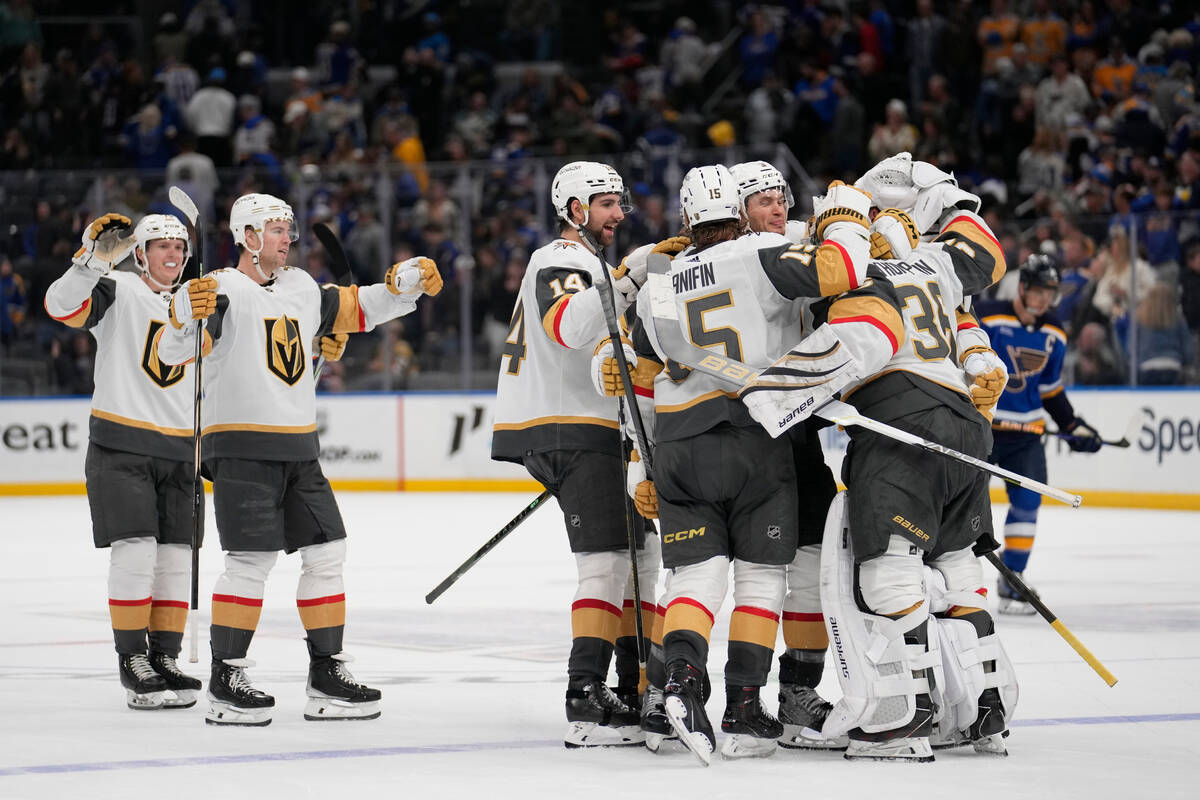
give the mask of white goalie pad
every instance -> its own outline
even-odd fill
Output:
[[[941,663],[934,691],[934,701],[940,708],[939,728],[944,732],[957,731],[965,733],[978,717],[978,698],[986,688],[998,688],[1004,707],[1005,724],[1011,723],[1019,697],[1019,690],[1013,665],[996,633],[980,638],[974,625],[966,619],[935,618],[933,627],[940,642]],[[950,606],[979,607],[981,598],[973,593],[947,591],[941,573],[927,568],[928,605],[933,613],[945,612]],[[986,673],[984,665],[990,661],[996,662],[994,671]]]
[[[833,738],[857,727],[866,732],[880,732],[894,729],[911,721],[915,715],[917,694],[931,692],[927,677],[915,678],[913,672],[935,667],[940,661],[936,636],[929,637],[929,648],[904,643],[904,633],[928,624],[928,603],[922,603],[913,611],[897,619],[865,613],[855,603],[855,566],[847,522],[844,518],[847,492],[840,492],[831,505],[827,519],[822,548],[820,588],[822,606],[832,651],[834,666],[843,694],[827,718],[821,732],[824,738]]]

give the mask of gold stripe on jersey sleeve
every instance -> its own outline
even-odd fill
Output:
[[[126,417],[97,409],[92,409],[91,415],[95,417],[129,427],[152,431],[169,436],[191,437],[193,433],[193,428],[171,428],[159,426],[149,422]]]
[[[358,295],[358,287],[353,285],[348,287],[337,287],[339,306],[333,325],[333,333],[354,333],[359,332],[363,329],[362,321],[363,317]]]
[[[688,409],[706,401],[722,397],[726,397],[732,399],[737,399],[738,395],[733,392],[728,392],[717,390],[696,397],[683,403],[670,405],[658,405],[655,410],[657,414],[678,412]]]
[[[938,235],[938,241],[949,233],[955,233],[961,236],[973,245],[980,247],[992,257],[993,261],[991,276],[992,285],[1004,276],[1006,269],[1006,261],[1002,250],[998,242],[975,222],[968,217],[957,217]]]
[[[84,326],[90,314],[92,306],[92,300],[90,297],[83,302],[80,308],[76,311],[63,317],[51,317],[68,326],[75,328],[80,328]]]
[[[555,424],[582,424],[599,426],[616,430],[618,426],[617,421],[601,418],[578,416],[561,416],[554,415],[531,419],[517,423],[495,423],[493,430],[522,430],[542,425]]]
[[[552,303],[542,318],[542,325],[548,337],[556,343],[563,344],[556,331],[556,325],[558,318],[563,306],[569,301],[571,294],[564,294]]]
[[[903,320],[899,312],[893,305],[878,297],[867,296],[853,297],[837,299],[829,308],[827,319],[829,323],[860,321],[871,323],[883,329],[889,335],[893,345],[893,353],[903,344],[905,337]]]
[[[202,435],[225,432],[256,432],[286,434],[303,434],[317,431],[315,423],[303,426],[278,426],[250,423],[227,423],[203,427]]]
[[[853,272],[851,266],[847,262],[846,252],[840,247],[829,243],[817,248],[815,255],[815,267],[819,285],[819,290],[822,297],[837,295],[855,288],[852,280]]]

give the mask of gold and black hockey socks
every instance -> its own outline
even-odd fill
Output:
[[[622,612],[617,606],[602,600],[591,598],[583,598],[573,602],[571,614],[573,639],[568,664],[568,674],[573,677],[596,676],[603,678],[607,676],[621,622]]]
[[[738,686],[761,686],[765,684],[770,670],[779,624],[779,615],[766,609],[750,606],[738,606],[732,611],[728,648],[728,660],[725,671],[725,683]]]
[[[145,654],[147,645],[147,630],[151,620],[152,598],[148,596],[140,599],[127,599],[109,598],[108,602],[116,652],[123,654]]]
[[[346,614],[345,593],[339,593],[320,597],[297,598],[297,608],[303,625],[306,631],[310,652],[313,658],[326,657],[342,652],[342,648]]]
[[[245,657],[260,618],[262,609],[262,598],[252,598],[235,595],[214,593],[212,597],[212,623],[210,631],[213,660],[221,660]]]

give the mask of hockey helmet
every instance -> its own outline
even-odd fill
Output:
[[[182,240],[184,247],[184,263],[188,260],[191,254],[191,245],[186,227],[175,216],[160,214],[149,214],[140,219],[134,229],[136,245],[134,256],[142,275],[150,279],[157,288],[165,290],[178,285],[182,280],[184,264],[180,265],[180,271],[174,282],[169,286],[161,285],[149,275],[149,266],[146,248],[149,242],[162,239],[171,239]]]
[[[1019,281],[1021,289],[1036,288],[1047,288],[1057,291],[1060,285],[1060,276],[1058,266],[1055,258],[1046,254],[1039,253],[1029,256],[1019,269]]]
[[[736,164],[728,169],[737,183],[741,208],[745,212],[747,199],[754,194],[772,189],[780,189],[790,210],[794,205],[794,198],[790,188],[780,171],[769,163],[761,160]]]
[[[289,241],[296,242],[299,237],[295,222],[293,210],[289,204],[278,198],[267,194],[251,193],[239,197],[234,203],[231,209],[229,223],[234,242],[255,254],[262,248],[253,249],[246,243],[245,230],[248,226],[261,236],[267,221],[286,221],[289,225]]]
[[[740,219],[741,211],[738,184],[728,168],[722,165],[712,165],[692,168],[684,177],[680,191],[681,214],[685,227],[690,228],[702,223]]]
[[[869,193],[872,199],[872,206],[880,209],[893,208],[908,210],[915,204],[919,190],[913,180],[913,164],[911,154],[907,152],[901,152],[880,161],[855,182],[854,186]]]
[[[572,199],[579,199],[584,213],[583,224],[587,224],[591,199],[598,194],[618,194],[621,211],[628,214],[632,209],[622,178],[612,166],[600,162],[576,161],[563,166],[557,173],[552,183],[551,194],[552,204],[558,217],[566,221],[570,222],[570,204]]]

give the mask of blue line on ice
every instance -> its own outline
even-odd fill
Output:
[[[86,763],[37,765],[0,768],[0,777],[34,774],[52,774],[129,769],[200,766],[218,764],[260,763],[276,761],[293,761],[407,755],[428,755],[461,752],[477,752],[519,749],[539,749],[563,746],[560,740],[532,740],[511,742],[488,742],[417,746],[407,746],[289,752],[186,757]],[[1167,714],[1128,715],[1014,720],[1012,727],[1039,727],[1048,726],[1147,723],[1186,721],[1200,721],[1200,713]]]

